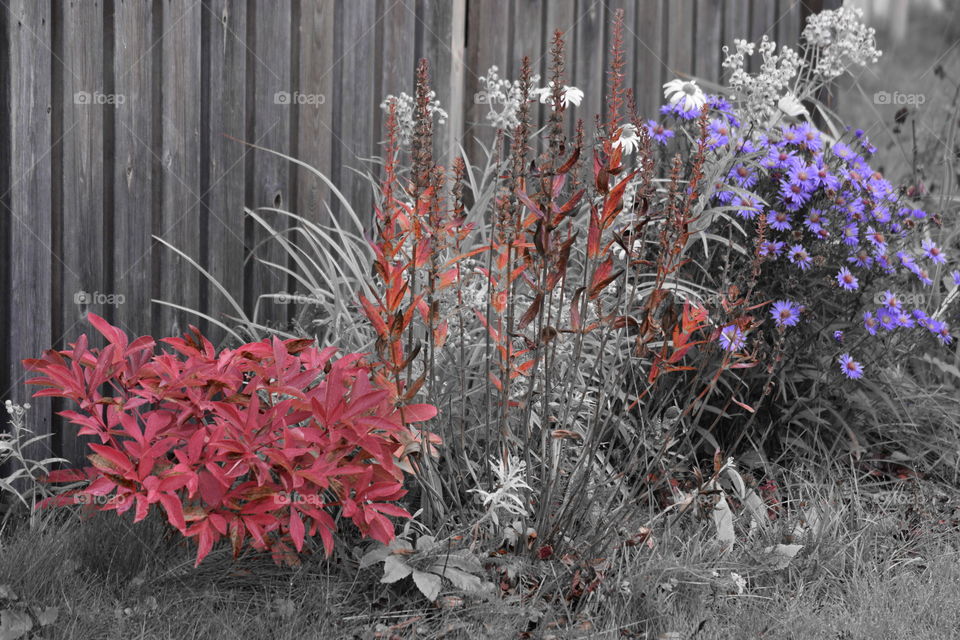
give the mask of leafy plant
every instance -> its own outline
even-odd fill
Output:
[[[44,496],[46,492],[39,479],[46,474],[51,466],[68,461],[62,458],[50,457],[40,460],[29,459],[25,452],[26,448],[49,438],[50,434],[34,435],[25,423],[24,417],[31,406],[28,402],[20,406],[7,399],[4,406],[9,418],[8,423],[10,428],[8,432],[0,433],[0,468],[10,468],[9,473],[0,479],[0,489],[5,497],[10,495],[21,503],[29,510],[30,526],[34,526],[36,522],[36,514],[35,510],[38,496]],[[3,518],[4,524],[13,512],[8,504],[8,509]]]
[[[91,467],[50,473],[52,482],[90,481],[87,485],[47,500],[48,504],[63,505],[81,502],[122,514],[132,509],[138,522],[158,503],[172,526],[198,544],[197,565],[223,536],[230,540],[235,557],[247,543],[256,550],[271,550],[275,561],[295,562],[307,534],[321,536],[327,556],[334,551],[334,509],[353,522],[362,534],[387,543],[395,536],[389,517],[409,517],[408,512],[393,503],[404,495],[403,474],[412,470],[411,451],[417,448],[421,432],[408,425],[434,417],[437,409],[426,404],[396,405],[396,398],[373,382],[360,354],[348,354],[334,360],[335,348],[318,349],[307,339],[281,341],[278,337],[218,352],[195,328],[183,337],[162,340],[174,353],[155,353],[155,342],[150,336],[133,339],[92,313],[87,318],[109,343],[102,349],[90,349],[85,334],[65,351],[48,351],[42,358],[24,361],[28,370],[38,375],[28,382],[45,387],[34,395],[71,399],[80,408],[60,413],[79,428],[78,434],[97,436],[101,442],[89,444]]]
[[[483,579],[483,566],[474,553],[465,549],[453,550],[445,547],[432,536],[422,534],[414,545],[402,537],[396,537],[387,545],[376,548],[365,554],[360,561],[360,568],[366,568],[382,562],[384,566],[384,574],[381,582],[387,584],[395,583],[409,576],[420,591],[428,600],[435,601],[439,595],[445,580],[461,591],[471,594],[480,595],[494,590],[494,585]]]

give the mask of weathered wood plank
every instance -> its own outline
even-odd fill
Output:
[[[595,116],[600,114],[602,123],[605,119],[604,100],[606,85],[606,79],[604,71],[605,49],[604,34],[607,17],[604,4],[601,0],[579,0],[577,4],[574,51],[575,58],[570,66],[573,71],[574,84],[585,93],[578,115],[584,119],[584,125],[588,140],[592,139],[595,132]]]
[[[334,79],[334,48],[335,4],[305,2],[301,4],[300,26],[300,74],[299,83],[301,92],[323,96],[322,103],[298,109],[299,147],[298,152],[302,160],[329,177],[332,166],[332,145],[340,144],[333,139],[333,102],[336,98]],[[303,168],[297,168],[298,197],[295,212],[314,222],[326,222],[326,208],[329,203],[329,191],[322,181]]]
[[[778,0],[777,13],[777,41],[779,45],[786,46],[795,47],[799,40],[799,35],[802,27],[800,15],[801,9],[801,0]]]
[[[5,204],[10,207],[2,213],[9,221],[5,250],[9,256],[10,304],[5,328],[8,342],[7,388],[3,389],[4,398],[20,403],[29,401],[34,408],[27,414],[26,425],[37,435],[51,432],[51,403],[47,398],[30,399],[33,389],[24,385],[25,376],[21,360],[38,356],[53,345],[51,322],[52,296],[52,159],[51,155],[53,91],[51,84],[51,24],[50,5],[29,0],[11,0],[8,4],[6,43],[10,50],[3,52],[11,64],[8,119],[10,130],[9,157],[3,160],[9,171],[9,190]],[[26,456],[33,457],[49,455],[51,442],[42,441],[27,448]]]
[[[731,51],[735,50],[734,43],[735,39],[749,38],[750,4],[749,0],[724,3],[722,46],[727,46]],[[724,68],[720,78],[725,81],[729,78],[729,71]],[[721,52],[721,64],[723,57]]]
[[[104,174],[104,122],[127,97],[121,94],[110,94],[104,84],[103,64],[104,20],[102,2],[95,1],[83,3],[63,3],[55,7],[62,26],[62,81],[61,106],[63,135],[59,147],[62,160],[62,230],[59,257],[62,278],[59,299],[53,301],[60,314],[61,347],[84,332],[90,336],[92,346],[102,346],[102,340],[85,320],[88,311],[105,317],[114,310],[108,308],[108,303],[125,301],[105,279]],[[84,443],[74,435],[75,429],[67,427],[62,438],[61,455],[78,462],[84,458]]]
[[[208,183],[203,185],[205,206],[202,217],[206,236],[205,268],[242,305],[243,295],[245,154],[251,152],[237,140],[244,140],[246,121],[246,61],[248,52],[245,45],[247,26],[245,0],[207,0],[204,7],[208,58],[208,88],[205,96],[208,122],[207,130],[203,132],[209,160],[206,174]],[[226,298],[213,287],[203,283],[205,289],[207,312],[213,317],[230,325],[229,317],[237,314]],[[208,336],[217,343],[226,333],[212,326],[207,329]]]
[[[665,0],[638,0],[635,33],[637,34],[636,63],[634,70],[634,86],[638,108],[642,117],[657,118],[657,110],[662,101],[661,85],[664,81],[666,69],[666,49],[663,34],[663,28],[665,16]]]
[[[417,0],[416,7],[418,36],[415,45],[415,59],[426,58],[429,63],[433,89],[441,105],[452,117],[447,126],[435,127],[434,136],[434,151],[438,162],[449,164],[449,150],[460,144],[464,125],[464,114],[473,99],[472,89],[463,97],[465,57],[463,22],[465,18],[463,0]],[[471,78],[474,71],[467,60],[465,74]],[[460,96],[459,100],[454,101],[455,96]],[[455,49],[455,41],[460,43]]]
[[[697,0],[696,9],[696,29],[695,42],[696,58],[694,62],[694,72],[697,76],[716,83],[720,76],[721,50],[722,44],[723,4],[722,0]]]
[[[113,195],[113,291],[124,296],[124,304],[119,306],[114,313],[115,323],[132,335],[150,334],[153,329],[153,318],[160,310],[151,303],[151,273],[153,254],[151,234],[155,209],[153,175],[160,162],[151,146],[157,129],[162,124],[154,118],[160,114],[157,104],[159,86],[154,85],[154,21],[159,18],[152,10],[151,5],[140,0],[118,0],[114,6],[114,83],[116,94],[124,96],[123,103],[117,106],[114,118],[114,174],[107,178],[112,181]]]
[[[693,0],[675,0],[668,5],[668,35],[667,60],[670,78],[690,75],[693,71],[694,23],[694,9]]]
[[[776,2],[769,0],[751,0],[751,9],[749,25],[749,35],[748,40],[759,44],[764,34],[774,40],[776,35],[773,25],[776,20]],[[755,55],[750,58],[749,70],[758,72],[761,62],[761,56]]]
[[[336,54],[340,61],[342,82],[337,96],[340,101],[338,128],[334,131],[338,140],[339,162],[343,167],[341,175],[342,191],[357,215],[363,221],[371,220],[373,216],[371,184],[367,178],[355,171],[366,173],[372,169],[368,161],[374,154],[380,135],[375,131],[381,97],[376,95],[375,57],[377,52],[376,31],[377,20],[375,3],[345,0],[341,8],[342,49]]]
[[[508,57],[509,37],[508,24],[510,3],[493,0],[471,0],[467,6],[468,12],[466,42],[466,91],[464,105],[466,109],[464,133],[464,146],[471,159],[482,158],[478,142],[490,149],[495,139],[495,132],[485,117],[489,110],[489,105],[478,101],[477,97],[480,90],[479,77],[486,74],[491,66],[498,66],[500,78],[518,79],[520,68],[510,64]]]
[[[253,46],[255,53],[248,67],[248,90],[253,92],[253,142],[259,146],[289,154],[289,126],[295,110],[292,103],[296,100],[291,80],[289,41],[291,14],[289,5],[258,0],[252,4],[255,13],[246,17],[254,33]],[[287,257],[281,246],[259,225],[249,218],[246,222],[247,249],[253,253],[246,270],[245,295],[249,313],[258,305],[259,317],[284,322],[287,317],[288,307],[258,296],[287,292],[287,277],[276,269],[262,264],[259,260],[285,265]],[[268,153],[255,150],[253,166],[251,202],[246,203],[252,208],[266,207],[284,209],[290,208],[289,162]],[[262,212],[277,232],[286,229],[289,224],[284,217],[268,212]]]
[[[162,183],[160,221],[157,235],[195,259],[200,257],[200,228],[201,96],[201,4],[185,0],[165,0],[163,4],[162,75],[161,125],[162,129],[161,178]],[[198,309],[200,275],[192,266],[168,249],[158,248],[160,255],[160,270],[154,273],[154,283],[159,278],[160,299],[194,309]],[[159,332],[165,335],[179,335],[198,320],[195,316],[167,307],[161,307]]]
[[[415,38],[411,37],[416,31],[416,0],[388,0],[383,8],[382,21],[383,32],[382,45],[382,60],[381,91],[382,95],[398,95],[403,92],[413,96],[416,64]],[[444,55],[449,56],[451,52],[447,51]],[[379,127],[377,133],[381,135]]]

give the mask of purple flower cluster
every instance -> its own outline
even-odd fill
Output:
[[[708,120],[705,143],[721,157],[733,150],[734,157],[729,169],[713,187],[713,201],[747,223],[747,232],[764,230],[756,245],[756,257],[762,261],[764,274],[769,268],[774,292],[785,278],[812,278],[821,283],[826,275],[837,283],[830,296],[849,296],[850,304],[856,304],[879,281],[905,286],[912,280],[923,287],[934,287],[939,270],[949,262],[945,250],[924,234],[930,215],[904,201],[892,184],[870,166],[868,159],[876,150],[861,130],[849,131],[837,141],[829,140],[810,122],[790,123],[745,137],[731,105],[716,96],[707,96]],[[932,318],[922,308],[906,309],[891,292],[887,301],[863,314],[863,330],[871,336],[900,329],[925,329],[946,345],[953,341],[949,326],[944,320]],[[777,329],[798,325],[803,302],[812,303],[819,310],[822,295],[810,292],[818,299],[779,300],[769,310]],[[689,127],[700,114],[665,105],[660,112],[675,119],[676,127]],[[743,336],[734,325],[726,326],[718,337],[726,350],[740,350]],[[846,353],[841,368],[850,379],[862,377],[863,367]],[[674,133],[651,121],[648,125],[652,136],[662,143]],[[953,281],[960,286],[960,271],[952,272]]]

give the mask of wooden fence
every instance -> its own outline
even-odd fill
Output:
[[[777,0],[291,0],[6,0],[0,10],[0,188],[0,319],[0,388],[4,399],[29,400],[20,360],[71,341],[87,330],[85,312],[99,313],[132,334],[174,335],[196,318],[150,301],[161,298],[220,317],[231,310],[195,269],[151,238],[161,237],[197,260],[249,310],[260,293],[285,289],[274,273],[248,259],[254,247],[266,259],[283,260],[243,214],[243,207],[286,207],[315,220],[323,220],[329,200],[326,188],[303,170],[237,142],[242,139],[298,157],[330,176],[361,212],[369,209],[370,186],[350,169],[377,153],[383,117],[379,104],[386,93],[412,92],[415,61],[428,57],[439,100],[451,116],[438,138],[438,150],[444,154],[484,133],[481,105],[476,104],[477,78],[493,65],[515,78],[521,57],[528,54],[541,75],[545,75],[549,40],[555,28],[567,33],[569,81],[586,92],[580,112],[589,123],[602,104],[611,12],[626,9],[628,66],[643,111],[652,115],[661,97],[661,83],[684,72],[715,80],[720,76],[721,46],[736,37],[758,38],[765,32],[781,43],[795,42],[804,15],[825,1]],[[29,424],[37,433],[57,432],[52,403],[34,400]],[[82,456],[77,438],[59,433],[53,450],[75,460]]]

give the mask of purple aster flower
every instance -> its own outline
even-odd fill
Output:
[[[865,203],[861,197],[857,196],[849,199],[844,198],[844,209],[846,214],[847,220],[861,220],[864,218],[865,208]]]
[[[817,175],[817,167],[799,163],[790,170],[787,175],[791,183],[801,184],[805,191],[812,191],[816,189],[819,181]]]
[[[719,337],[719,341],[723,349],[730,352],[734,352],[742,350],[745,345],[745,339],[741,330],[737,325],[731,324],[722,328]]]
[[[726,185],[722,183],[717,183],[715,186],[714,198],[724,204],[728,204],[735,198],[735,193],[731,191],[725,190]]]
[[[838,361],[842,372],[848,379],[857,379],[862,377],[863,373],[863,366],[852,358],[849,353],[842,354]]]
[[[878,252],[885,252],[887,248],[886,238],[883,233],[879,232],[871,226],[868,226],[866,233],[867,238]]]
[[[856,253],[847,258],[847,261],[861,268],[868,268],[872,265],[874,261],[867,251],[862,249]]]
[[[916,325],[913,316],[902,309],[901,309],[896,312],[896,322],[898,326],[907,328],[911,328]]]
[[[835,156],[836,156],[842,160],[849,162],[857,155],[845,144],[841,142],[838,142],[833,145],[831,149]]]
[[[913,317],[916,321],[919,326],[926,327],[930,319],[928,315],[921,309],[917,308],[912,311],[911,313]]]
[[[674,136],[674,132],[660,124],[652,120],[648,120],[647,125],[647,129],[650,136],[660,144],[666,144],[668,140]]]
[[[788,257],[791,262],[797,265],[800,269],[804,271],[812,265],[812,259],[808,253],[802,245],[796,244],[791,247],[788,253]]]
[[[938,328],[937,333],[938,339],[945,345],[951,345],[953,338],[950,332],[948,323],[941,321]]]
[[[784,249],[785,243],[781,241],[764,241],[760,243],[758,251],[760,256],[763,257],[770,256],[779,257]]]
[[[746,155],[751,154],[757,151],[757,147],[749,139],[739,138],[735,144],[735,151],[740,154]],[[732,126],[738,126],[737,124]]]
[[[842,267],[837,274],[836,278],[840,287],[850,291],[856,290],[859,286],[858,279],[850,271],[847,267]]]
[[[901,250],[896,253],[896,256],[904,267],[911,269],[916,266],[914,259],[910,254],[906,252]]]
[[[789,182],[783,182],[780,187],[780,195],[785,201],[798,208],[810,200],[812,196],[811,192],[801,183],[791,181]]]
[[[833,335],[835,340],[841,343],[843,342],[844,338],[844,332],[841,330],[836,330]]]
[[[959,286],[960,286],[960,270],[955,270],[950,273],[953,280],[954,285]]]
[[[887,331],[891,331],[897,327],[896,315],[886,307],[882,307],[877,310],[877,320],[882,328]]]
[[[711,108],[724,116],[732,127],[739,127],[740,123],[734,112],[731,104],[725,99],[719,96],[711,95],[707,95],[707,103]]]
[[[925,219],[927,217],[927,213],[921,209],[912,209],[911,214],[914,219],[919,220]]]
[[[877,330],[878,322],[877,318],[869,311],[865,311],[863,315],[864,321],[864,326],[867,332],[871,335],[876,335]]]
[[[822,155],[820,155],[814,158],[814,162],[819,186],[827,190],[836,191],[840,188],[840,180],[835,174],[831,173],[824,161]]]
[[[931,286],[933,283],[933,281],[926,270],[916,265],[913,269],[910,269],[916,276],[924,286]]]
[[[859,243],[859,226],[855,223],[850,223],[844,227],[843,234],[843,242],[850,246],[857,246]]]
[[[811,124],[807,122],[803,122],[795,128],[800,139],[800,145],[807,150],[813,152],[818,152],[822,147],[822,141],[820,132]]]
[[[891,275],[897,272],[891,263],[887,254],[877,251],[874,256],[875,261],[878,267]]]
[[[723,121],[714,119],[709,122],[708,129],[708,133],[707,144],[710,149],[715,149],[728,143],[730,131],[729,125]]]
[[[798,131],[795,127],[782,127],[781,136],[782,142],[786,144],[800,144],[801,137]]]
[[[891,219],[891,215],[888,207],[881,205],[874,208],[872,212],[872,216],[875,221],[879,223],[884,224],[888,223]]]
[[[800,309],[797,305],[790,301],[784,300],[776,302],[770,312],[775,322],[777,327],[794,326],[798,323],[800,316]]]
[[[821,210],[815,208],[811,208],[808,213],[804,221],[804,225],[813,233],[819,232],[829,221],[826,219]]]
[[[746,220],[751,220],[757,216],[762,210],[762,203],[755,196],[748,194],[737,194],[731,202],[731,206],[737,207],[737,215]]]
[[[880,296],[880,302],[891,310],[898,310],[902,307],[901,302],[895,293],[894,293],[889,290],[885,290]]]
[[[788,170],[797,159],[795,151],[771,147],[766,155],[760,161],[761,166],[772,169]]]
[[[930,319],[927,324],[928,330],[940,340],[942,344],[947,345],[952,344],[953,338],[949,330],[949,326],[946,322],[932,319]]]
[[[922,249],[924,250],[926,257],[936,264],[944,264],[946,261],[946,256],[942,250],[931,240],[924,240],[922,243]]]
[[[738,164],[729,172],[729,177],[741,187],[745,189],[753,188],[757,181],[757,176],[755,171],[748,167],[742,164]]]
[[[767,214],[767,223],[774,229],[781,231],[786,231],[791,229],[791,216],[785,212],[772,211]]]

